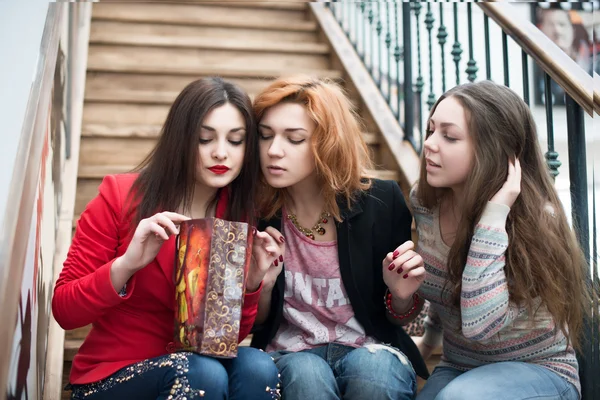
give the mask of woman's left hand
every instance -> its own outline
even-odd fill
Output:
[[[252,253],[252,258],[249,269],[246,284],[246,288],[248,292],[255,292],[260,286],[263,279],[271,268],[280,270],[285,251],[285,240],[280,232],[276,229],[272,227],[268,227],[265,232],[255,231]]]
[[[489,200],[493,203],[504,204],[510,208],[519,196],[521,189],[521,169],[519,160],[516,158],[514,164],[509,158],[508,163],[508,171],[506,180],[501,189]]]
[[[392,294],[393,298],[403,301],[407,301],[411,299],[412,295],[418,290],[425,278],[425,270],[423,260],[419,254],[414,251],[414,242],[408,241],[399,246],[393,253],[388,253],[387,257],[383,260],[383,275],[384,281]]]

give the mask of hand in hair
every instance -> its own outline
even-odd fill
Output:
[[[414,243],[411,241],[407,241],[397,248],[394,252],[390,252],[383,261],[383,275],[384,281],[391,293],[394,300],[404,303],[404,308],[410,308],[412,305],[412,296],[418,289],[424,280],[425,276],[424,262],[420,255],[414,251]],[[404,311],[398,308],[397,312]]]
[[[521,190],[521,169],[519,160],[517,158],[514,163],[509,158],[508,165],[508,173],[506,181],[501,188],[490,200],[490,202],[507,205],[510,209],[519,195]]]
[[[262,280],[269,281],[269,284],[274,283],[282,269],[283,258],[285,251],[285,240],[280,232],[276,229],[268,226],[264,232],[256,231],[253,243],[253,254],[252,261],[249,268],[246,287],[249,292],[255,292],[259,288]]]

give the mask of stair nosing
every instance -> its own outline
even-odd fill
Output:
[[[108,45],[134,47],[171,48],[202,49],[248,52],[267,52],[280,53],[327,55],[330,51],[326,44],[317,42],[308,44],[304,43],[286,42],[287,46],[274,45],[266,41],[263,43],[247,43],[222,45],[217,42],[209,43],[211,42],[194,44],[188,43],[153,43],[150,41],[146,43],[136,43],[128,42],[127,40],[101,39],[90,38],[89,45]],[[268,48],[270,44],[273,48]]]
[[[302,69],[288,72],[282,69],[278,70],[267,70],[263,68],[255,69],[236,69],[217,67],[205,67],[199,66],[194,69],[168,69],[168,65],[161,69],[154,67],[146,68],[137,64],[135,69],[129,66],[125,67],[110,65],[97,66],[88,62],[87,72],[117,72],[124,73],[174,75],[214,76],[249,78],[273,78],[297,74],[325,76],[335,79],[339,79],[343,76],[342,72],[338,70],[316,69],[317,70]]]
[[[147,3],[168,4],[177,4],[203,6],[210,6],[224,8],[242,8],[252,10],[266,10],[289,11],[303,11],[308,10],[305,1],[288,1],[284,2],[278,1],[252,1],[248,2],[240,1],[232,1],[232,2],[212,0],[204,1],[177,1],[169,3],[169,1],[159,0],[129,0],[128,3]],[[105,1],[104,4],[111,2],[118,2],[117,0]]]
[[[264,25],[258,22],[248,21],[206,21],[201,23],[197,23],[185,21],[166,21],[154,20],[149,18],[145,19],[141,19],[133,17],[92,17],[92,22],[97,21],[125,22],[136,23],[149,23],[159,25],[188,26],[193,27],[215,27],[230,28],[251,29],[275,31],[318,32],[318,23],[309,20],[303,21],[289,21],[284,24],[278,25]]]

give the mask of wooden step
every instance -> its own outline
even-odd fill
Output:
[[[196,3],[208,3],[212,2],[222,7],[239,7],[241,6],[249,8],[287,9],[292,10],[307,10],[307,4],[306,0],[295,0],[277,1],[257,2],[253,0],[221,0],[217,1],[195,0],[186,0],[189,2]],[[180,0],[167,0],[168,3],[170,1],[175,2],[180,2]],[[156,0],[162,2],[165,0]],[[139,0],[143,2],[147,0]]]
[[[279,30],[304,31],[316,31],[317,25],[316,21],[309,21],[305,10],[257,8],[239,6],[239,7],[228,6],[224,7],[219,4],[154,4],[94,3],[92,14],[93,20],[105,20],[187,25],[196,26],[200,25],[241,28],[253,28]]]
[[[97,21],[92,25],[90,37],[90,44],[112,44],[136,46],[170,47],[237,50],[244,51],[258,51],[265,50],[284,53],[317,54],[326,54],[330,51],[328,45],[315,42],[316,35],[309,32],[272,31],[228,28],[192,27],[183,26],[117,22],[111,21]]]
[[[135,166],[129,165],[125,165],[119,164],[117,165],[80,165],[78,171],[78,178],[85,179],[99,179],[103,178],[107,175],[114,174],[131,172]]]
[[[374,133],[370,132],[363,132],[362,136],[365,141],[367,145],[373,146],[381,144],[380,143],[380,138],[379,134]]]
[[[100,166],[117,164],[134,166],[139,164],[151,151],[155,147],[156,139],[152,138],[132,138],[128,137],[114,138],[102,138],[97,137],[93,138],[82,138],[80,145],[80,166],[89,166],[96,165]]]
[[[276,9],[299,10],[306,10],[306,0],[287,0],[284,2],[279,1],[257,2],[253,0],[207,0],[184,0],[186,1],[178,0],[128,0],[128,3],[178,3],[207,4],[213,3],[222,7],[232,7],[259,8]],[[105,2],[118,2],[121,0],[102,0]]]
[[[176,97],[187,84],[199,78],[200,76],[144,74],[130,74],[103,72],[87,72],[85,99],[94,101],[107,102],[159,104],[171,104]],[[273,81],[266,79],[246,79],[226,78],[227,81],[238,85],[249,94],[255,94],[261,91]]]
[[[257,68],[252,65],[236,65],[233,67],[206,65],[189,66],[166,63],[162,65],[147,65],[130,62],[107,63],[102,57],[95,57],[92,59],[88,58],[88,71],[99,72],[113,72],[145,74],[192,75],[200,77],[205,76],[220,76],[226,78],[261,78],[274,79],[283,76],[302,74],[313,76],[319,78],[329,78],[334,80],[338,80],[342,78],[342,72],[337,70],[321,69],[299,68],[292,67],[288,68]]]
[[[113,125],[146,125],[163,125],[169,110],[169,105],[144,105],[130,104],[108,103],[86,102],[84,106],[83,119],[83,124],[94,123],[109,123]]]
[[[149,72],[183,74],[223,75],[221,71],[236,70],[243,72],[242,76],[273,76],[259,71],[283,71],[286,75],[296,72],[307,72],[327,70],[329,63],[327,55],[303,54],[290,54],[265,51],[243,51],[186,49],[120,46],[90,45],[88,56],[88,69],[94,70],[122,72]]]
[[[64,361],[70,361],[72,362],[74,357],[83,343],[84,339],[67,339],[66,341],[65,339],[64,356]]]
[[[85,326],[71,330],[65,331],[65,340],[78,339],[84,339],[92,328],[92,324]]]
[[[400,175],[398,171],[379,169],[374,169],[366,171],[368,175],[378,179],[384,180],[388,180],[399,181],[400,179]]]
[[[160,125],[127,125],[119,124],[121,125],[111,124],[91,123],[83,125],[82,130],[82,137],[129,137],[152,138],[156,138],[159,136],[162,126]]]
[[[98,188],[103,179],[88,179],[78,178],[77,183],[77,190],[74,209],[74,214],[77,216],[81,214],[85,209],[87,205],[92,199],[98,195]]]

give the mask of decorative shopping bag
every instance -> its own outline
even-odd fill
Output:
[[[233,222],[215,218],[186,220],[181,223],[177,243],[175,274],[176,296],[175,323],[175,343],[178,348],[214,357],[231,358],[237,355],[239,329],[245,289],[246,276],[251,258],[252,240],[251,228],[247,223]]]

